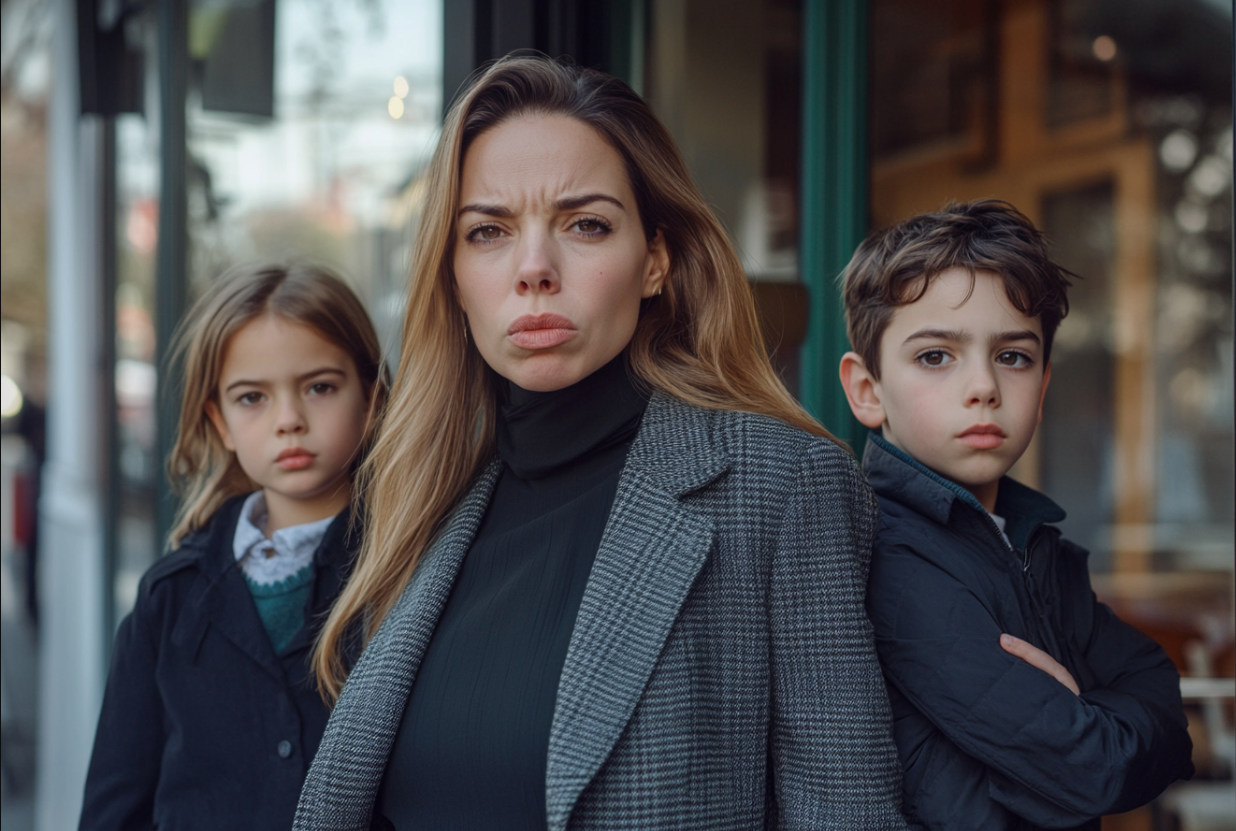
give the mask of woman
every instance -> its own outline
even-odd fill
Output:
[[[366,468],[370,528],[353,577],[323,630],[315,666],[326,694],[339,700],[302,794],[296,828],[705,828],[799,827],[900,828],[900,781],[886,698],[862,604],[874,517],[873,500],[852,459],[787,393],[769,364],[740,262],[694,185],[669,135],[643,100],[615,78],[537,58],[507,58],[483,73],[449,113],[431,168],[404,329],[403,359],[384,426]],[[350,634],[361,626],[370,640],[343,687]]]

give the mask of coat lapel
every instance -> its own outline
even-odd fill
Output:
[[[496,460],[484,471],[456,509],[438,539],[425,554],[402,595],[363,653],[350,675],[329,722],[316,759],[332,758],[330,764],[346,766],[347,776],[333,777],[320,771],[316,760],[310,773],[314,804],[307,806],[302,795],[301,813],[330,817],[330,827],[349,828],[368,827],[369,817],[403,715],[409,691],[462,563],[490,499],[501,465]]]
[[[660,395],[654,395],[620,478],[617,493],[583,597],[560,680],[549,744],[547,779],[548,828],[564,829],[576,801],[609,755],[635,709],[675,620],[712,546],[714,530],[711,518],[684,505],[680,497],[713,481],[728,469],[728,457],[712,445],[709,414]]]

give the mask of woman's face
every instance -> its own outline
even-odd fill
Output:
[[[560,114],[515,117],[475,138],[464,159],[456,227],[454,270],[460,299],[478,350],[492,369],[525,390],[553,391],[576,383],[616,357],[630,341],[636,328],[641,299],[658,293],[668,271],[669,257],[661,233],[648,242],[621,157],[591,126]]]

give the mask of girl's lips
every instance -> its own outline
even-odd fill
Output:
[[[531,350],[545,349],[557,346],[570,340],[577,336],[578,331],[571,320],[563,316],[555,314],[543,314],[539,315],[525,315],[515,320],[508,330],[507,334],[513,344],[520,348]]]
[[[307,451],[300,448],[293,448],[284,451],[279,454],[276,459],[276,464],[280,469],[287,470],[297,470],[305,468],[311,465],[314,461],[315,455]]]

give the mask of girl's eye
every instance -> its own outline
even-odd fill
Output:
[[[581,234],[585,236],[601,236],[607,234],[611,229],[611,225],[598,217],[588,217],[577,220],[573,225],[574,229]]]
[[[324,395],[334,391],[335,387],[332,383],[320,382],[312,385],[309,389],[309,393],[313,395]]]
[[[1014,368],[1026,368],[1032,364],[1032,360],[1030,356],[1022,352],[1015,350],[1006,350],[999,353],[996,357],[996,361],[999,365]]]
[[[928,350],[918,355],[916,361],[922,365],[935,368],[943,366],[951,361],[951,357],[943,350]]]
[[[501,227],[491,224],[487,224],[477,226],[469,230],[465,237],[468,242],[492,242],[501,238],[503,234]]]
[[[241,395],[236,401],[243,406],[253,406],[261,403],[264,396],[258,392],[249,392]]]

